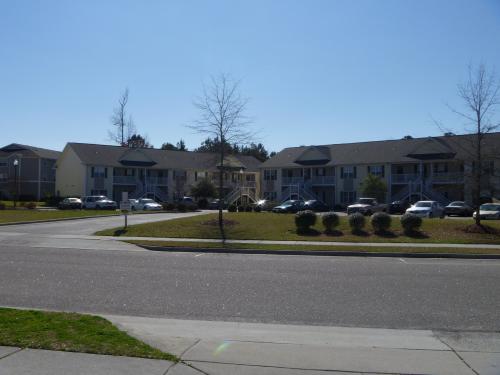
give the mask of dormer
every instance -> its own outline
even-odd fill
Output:
[[[302,165],[325,165],[331,161],[330,149],[325,146],[309,146],[293,161],[296,163]]]

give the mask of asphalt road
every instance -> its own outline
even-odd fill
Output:
[[[500,260],[459,260],[293,256],[221,255],[152,252],[114,241],[99,241],[95,240],[63,242],[32,241],[37,235],[4,234],[0,241],[0,305],[127,315],[152,316],[186,319],[292,323],[341,326],[500,331]]]

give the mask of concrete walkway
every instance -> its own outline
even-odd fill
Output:
[[[301,375],[348,374],[465,375],[498,375],[500,371],[500,334],[479,332],[436,332],[425,330],[406,330],[308,326],[184,320],[119,316],[103,316],[130,334],[152,345],[180,356],[183,361],[177,364],[167,361],[77,353],[0,347],[0,375],[67,375],[126,375],[130,374],[179,375]]]

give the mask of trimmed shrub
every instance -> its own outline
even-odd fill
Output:
[[[5,210],[6,208],[6,204],[4,203],[0,203],[0,210]]]
[[[197,203],[198,208],[201,209],[206,209],[208,206],[208,200],[205,198],[200,198]]]
[[[246,210],[246,206],[240,205],[242,206],[238,206],[237,209],[238,212],[245,212]]]
[[[252,206],[250,205],[248,205],[245,207],[245,211],[248,212],[252,212]]]
[[[260,212],[262,211],[262,207],[259,205],[257,205],[253,207],[253,211],[256,212]]]
[[[404,214],[401,218],[401,224],[403,228],[405,233],[411,233],[415,232],[419,230],[422,224],[422,219],[418,216],[413,214],[407,213],[409,214]]]
[[[339,224],[339,216],[334,212],[329,212],[322,215],[322,223],[324,227],[326,232],[332,232],[336,226],[337,227]]]
[[[36,203],[34,202],[27,202],[25,205],[26,208],[32,210],[36,208]]]
[[[169,211],[173,211],[175,208],[175,204],[168,202],[166,202],[162,204],[163,210]]]
[[[237,210],[237,206],[233,204],[232,204],[228,206],[228,212],[236,212]]]
[[[371,218],[371,224],[375,232],[387,232],[390,228],[392,219],[390,215],[384,212],[376,212]]]
[[[307,232],[310,228],[310,227],[315,225],[317,217],[315,213],[314,212],[309,210],[304,210],[306,211],[300,211],[295,214],[295,224],[297,228],[297,232],[302,233]]]
[[[358,212],[355,213],[348,216],[348,221],[351,228],[352,232],[358,232],[362,231],[366,224],[366,220],[364,215]]]
[[[177,210],[180,212],[186,212],[187,210],[187,205],[181,202],[177,204]]]

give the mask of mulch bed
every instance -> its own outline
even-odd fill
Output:
[[[463,231],[467,233],[484,234],[493,234],[500,235],[500,230],[487,225],[483,225],[483,224],[479,225],[474,224],[466,226],[463,230]]]

